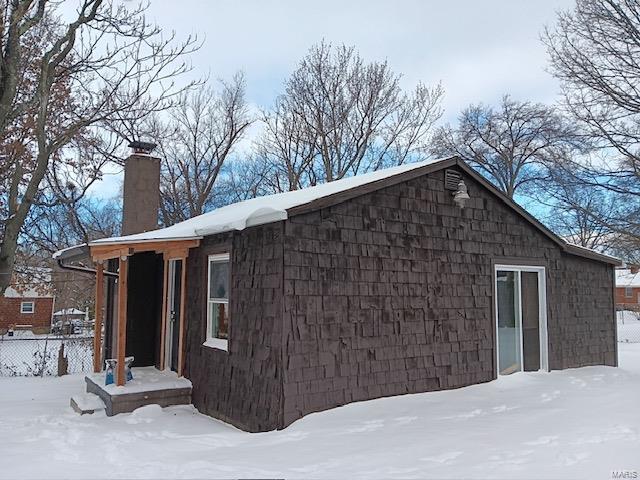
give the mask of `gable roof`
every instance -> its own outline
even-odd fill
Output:
[[[436,159],[417,163],[407,164],[338,180],[323,184],[298,190],[254,198],[222,207],[168,227],[156,230],[125,236],[100,239],[90,243],[92,245],[119,243],[130,243],[150,241],[202,238],[203,236],[235,230],[241,230],[248,227],[283,220],[291,216],[296,209],[302,209],[321,199],[330,198],[343,193],[361,192],[360,188],[366,187],[372,191],[383,187],[371,188],[380,182],[410,172],[423,171],[425,167],[451,163],[455,159]]]
[[[616,287],[640,287],[640,272],[632,273],[630,269],[616,269]]]
[[[5,291],[3,296],[7,298],[25,298],[29,299],[36,298],[53,298],[53,288],[51,282],[51,269],[42,267],[26,266],[22,265],[13,272],[11,282]]]
[[[582,247],[570,244],[556,235],[530,214],[510,199],[457,156],[402,165],[351,177],[299,190],[259,197],[228,205],[165,228],[126,236],[106,238],[90,242],[90,246],[196,239],[209,235],[236,230],[242,230],[248,227],[284,220],[292,216],[328,207],[362,195],[455,165],[477,181],[567,253],[616,265],[622,264],[619,259]]]

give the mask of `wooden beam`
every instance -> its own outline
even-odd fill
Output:
[[[184,339],[185,312],[186,290],[186,262],[187,258],[186,256],[182,258],[181,279],[180,306],[180,321],[179,328],[178,351],[178,376],[183,376],[183,371],[184,361],[183,357],[184,353],[183,351]]]
[[[116,358],[117,358],[116,381],[116,386],[124,386],[126,381],[124,364],[125,360],[126,338],[127,310],[128,269],[128,262],[126,257],[120,257],[119,262],[118,297],[118,320]]]
[[[191,248],[197,247],[200,243],[200,239],[188,239],[186,240],[173,240],[123,243],[103,244],[92,245],[90,248],[92,258],[96,261],[101,260],[106,260],[130,255],[141,252],[154,251],[157,253],[161,253],[169,251],[179,253],[181,258],[184,254],[184,251],[188,251]]]
[[[95,305],[95,313],[94,336],[93,346],[94,356],[94,372],[98,374],[102,369],[101,340],[103,319],[104,293],[104,268],[101,262],[96,265]]]
[[[171,248],[165,250],[157,251],[157,253],[162,253],[165,259],[180,259],[185,258],[188,254],[189,248]]]
[[[104,261],[118,258],[131,255],[134,251],[126,246],[118,246],[117,248],[113,246],[109,246],[109,248],[97,248],[91,247],[91,256],[94,262]]]
[[[167,323],[168,287],[168,276],[169,262],[165,257],[163,264],[163,283],[162,298],[161,333],[160,356],[160,370],[164,370],[165,366],[165,354],[166,332]]]

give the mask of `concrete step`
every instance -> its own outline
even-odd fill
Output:
[[[81,415],[86,414],[92,414],[98,411],[105,410],[105,405],[102,399],[98,396],[92,393],[85,393],[72,396],[70,400],[70,405],[75,411]]]

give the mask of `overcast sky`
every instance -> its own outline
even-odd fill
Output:
[[[247,100],[255,107],[268,107],[282,88],[283,82],[312,45],[325,39],[328,43],[354,45],[366,60],[387,60],[394,71],[403,75],[403,86],[410,89],[419,81],[431,85],[441,82],[445,91],[443,121],[454,121],[460,109],[471,103],[494,103],[506,92],[518,99],[551,102],[557,99],[558,83],[546,72],[547,56],[539,37],[545,25],[552,25],[557,10],[570,8],[575,0],[389,0],[385,1],[323,0],[310,1],[298,0],[279,1],[253,0],[151,0],[149,18],[166,30],[174,30],[179,38],[196,33],[205,43],[192,58],[194,75],[229,79],[238,69],[245,73],[247,84]],[[122,175],[111,175],[94,190],[99,195],[114,194]]]

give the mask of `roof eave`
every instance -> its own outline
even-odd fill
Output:
[[[621,259],[604,254],[599,253],[592,250],[575,245],[567,243],[565,246],[565,251],[570,254],[610,264],[615,266],[619,266],[623,263]]]
[[[116,240],[110,242],[109,239],[102,239],[91,242],[87,245],[90,247],[96,247],[137,244],[166,242],[176,242],[188,240],[200,240],[204,237],[201,234],[196,236],[186,236],[178,237],[158,238],[142,239],[132,240],[126,240],[126,237]]]
[[[51,257],[56,260],[62,260],[71,261],[88,258],[89,256],[89,245],[85,243],[80,244],[60,250],[56,252]]]

